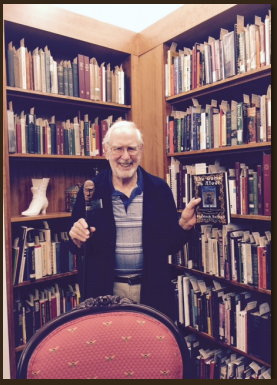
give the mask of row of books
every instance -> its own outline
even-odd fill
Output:
[[[20,153],[58,155],[69,155],[90,156],[103,155],[102,142],[107,131],[113,122],[113,115],[101,120],[97,117],[93,121],[89,120],[88,114],[84,115],[83,119],[77,116],[73,120],[73,122],[69,119],[65,121],[56,121],[55,116],[51,116],[50,120],[36,117],[33,107],[26,115],[23,110],[19,116],[14,113],[12,103],[10,101],[8,112],[8,125],[9,153]],[[116,120],[122,120],[121,117]]]
[[[42,289],[33,288],[35,290],[22,293],[17,292],[15,300],[14,312],[15,332],[15,346],[25,345],[34,334],[44,325],[51,320],[68,311],[79,304],[81,295],[78,284],[72,285],[69,284],[62,286],[55,283]]]
[[[239,102],[232,100],[231,103],[222,100],[218,109],[216,100],[212,100],[210,105],[206,104],[205,108],[201,108],[197,100],[193,98],[193,106],[189,106],[186,111],[174,111],[166,117],[166,127],[167,131],[166,140],[166,153],[172,153],[183,152],[242,145],[250,143],[257,143],[271,141],[271,85],[269,85],[266,95],[261,96],[252,94],[251,98],[247,95],[243,95],[243,101]]]
[[[183,210],[188,202],[195,196],[195,183],[192,182],[196,175],[203,174],[212,174],[221,171],[226,172],[228,177],[228,183],[225,185],[227,198],[230,203],[230,213],[242,215],[256,215],[271,216],[271,153],[264,152],[262,156],[262,160],[261,164],[254,165],[250,165],[240,162],[235,162],[234,167],[227,169],[223,166],[210,165],[206,167],[206,163],[202,163],[191,165],[184,165],[177,159],[171,156],[171,161],[167,178],[168,183],[172,191],[177,208]],[[218,199],[215,199],[215,210],[220,204]],[[215,198],[218,198],[215,192]]]
[[[116,66],[112,71],[110,63],[105,66],[105,62],[98,66],[96,58],[90,58],[85,55],[79,54],[72,61],[68,60],[63,60],[58,62],[54,60],[47,46],[43,49],[38,47],[31,52],[25,47],[24,38],[20,42],[20,46],[17,50],[11,41],[8,45],[7,56],[7,82],[8,86],[48,93],[63,95],[98,101],[125,104],[125,74],[122,65]]]
[[[271,379],[271,368],[265,365],[261,365],[254,361],[229,349],[219,347],[210,347],[210,343],[205,342],[200,336],[194,333],[191,333],[184,337],[188,347],[190,358],[190,365],[192,372],[192,378],[195,379]]]
[[[53,233],[52,234],[47,221],[43,221],[43,225],[38,228],[29,227],[25,226],[21,226],[17,229],[17,233],[14,239],[12,249],[13,271],[13,285],[17,285],[25,281],[33,281],[45,277],[63,273],[76,271],[76,255],[71,253],[68,246],[69,238],[67,232]]]
[[[271,362],[271,310],[268,302],[259,302],[252,296],[252,292],[247,291],[235,292],[232,287],[226,285],[222,286],[218,281],[213,280],[213,285],[207,286],[205,281],[189,273],[186,273],[177,277],[173,282],[175,286],[176,298],[176,304],[178,312],[178,322],[186,327],[191,326],[196,330],[207,334],[213,337],[216,341],[220,341],[237,348],[243,352],[250,354],[270,364]]]
[[[258,289],[271,290],[271,231],[265,231],[265,236],[256,231],[252,232],[244,229],[239,225],[231,223],[222,227],[222,229],[211,225],[200,225],[200,231],[195,231],[194,237],[176,254],[171,257],[172,263],[186,267],[195,269],[215,277],[220,277],[230,281],[244,284]]]
[[[271,12],[270,9],[264,20],[256,16],[254,24],[244,26],[244,17],[237,15],[237,24],[234,24],[234,30],[230,32],[228,30],[221,28],[219,39],[209,36],[208,42],[200,43],[195,43],[191,49],[185,47],[177,52],[177,44],[173,42],[170,48],[167,52],[167,62],[165,65],[165,96],[169,97],[210,84],[217,82],[236,75],[251,71],[264,66],[271,64]]]

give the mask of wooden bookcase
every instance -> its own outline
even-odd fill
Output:
[[[231,104],[231,100],[242,101],[243,94],[249,95],[253,94],[260,95],[266,94],[268,87],[271,83],[271,64],[246,73],[237,75],[226,79],[166,98],[164,110],[168,116],[172,109],[179,111],[186,111],[188,107],[193,105],[192,98],[197,99],[200,105],[205,108],[206,104],[211,104],[211,100],[217,100],[218,107],[222,100],[226,100]],[[167,52],[172,42],[177,43],[177,52],[184,47],[192,47],[195,42],[203,43],[211,36],[218,39],[220,27],[233,32],[237,14],[245,17],[245,25],[254,23],[255,15],[260,16],[263,21],[271,5],[244,5],[239,4],[204,22],[169,39],[164,45],[164,64],[167,63]],[[235,162],[245,163],[250,169],[263,162],[263,152],[271,153],[271,141],[261,143],[254,143],[236,146],[225,147],[194,151],[168,153],[165,165],[165,172],[168,173],[171,157],[179,160],[182,165],[191,165],[197,163],[213,164],[219,160],[221,165],[226,167],[226,169],[235,168]],[[231,281],[193,269],[177,265],[172,265],[178,276],[188,272],[212,285],[212,280],[217,280],[222,284],[229,285],[235,291],[251,291],[253,299],[271,303],[271,290],[258,290],[246,285]],[[264,231],[271,231],[271,217],[260,215],[237,215],[231,215],[231,222],[245,225],[253,231],[257,231],[264,235]],[[270,364],[226,344],[218,341],[206,333],[201,333],[190,326],[183,329],[187,333],[195,332],[205,339],[231,349],[263,365],[271,366]],[[166,135],[166,123],[164,123],[164,138]]]
[[[4,147],[3,151],[4,173],[5,231],[5,249],[6,255],[8,319],[11,377],[15,379],[16,363],[24,346],[15,346],[13,307],[16,292],[37,287],[62,281],[66,283],[76,282],[76,272],[66,273],[45,277],[34,282],[25,282],[13,287],[12,282],[12,242],[16,228],[21,225],[38,228],[42,220],[46,220],[53,231],[67,231],[70,214],[65,207],[65,189],[92,177],[96,171],[107,167],[108,163],[103,156],[79,156],[24,154],[8,154],[7,120],[6,116],[7,106],[12,102],[14,112],[18,114],[22,111],[27,112],[34,106],[36,116],[48,119],[53,115],[61,121],[69,118],[72,123],[74,117],[79,115],[82,120],[86,113],[93,122],[96,117],[101,121],[111,115],[115,121],[118,117],[138,121],[137,101],[137,83],[131,80],[136,77],[138,57],[134,40],[136,34],[104,23],[47,5],[4,5],[3,43],[3,123]],[[8,42],[12,42],[18,49],[21,38],[25,38],[25,47],[32,51],[37,47],[43,48],[47,45],[55,61],[72,60],[79,54],[95,57],[99,63],[111,63],[111,69],[122,64],[126,77],[125,105],[100,102],[79,98],[27,90],[7,86],[6,79],[7,75],[6,60]],[[32,183],[31,178],[51,178],[46,193],[49,203],[46,214],[30,217],[22,217],[21,212],[27,209],[32,199],[31,187]]]
[[[3,25],[3,182],[6,269],[9,340],[11,378],[15,378],[17,358],[21,351],[15,345],[13,311],[14,291],[20,289],[12,286],[12,252],[11,248],[15,226],[26,224],[34,226],[39,219],[46,219],[52,227],[57,228],[67,225],[69,213],[65,211],[65,189],[76,182],[82,182],[92,176],[93,167],[103,167],[106,161],[98,157],[80,157],[12,154],[8,154],[7,121],[6,113],[8,102],[13,101],[14,112],[29,111],[33,106],[36,113],[63,119],[67,116],[72,119],[80,110],[80,115],[89,114],[90,119],[98,116],[105,118],[111,114],[116,118],[120,116],[133,120],[142,130],[145,143],[145,147],[142,165],[147,171],[162,178],[166,177],[171,154],[167,155],[165,149],[166,117],[173,105],[184,108],[190,103],[191,97],[197,97],[203,104],[216,97],[221,100],[222,95],[237,92],[260,92],[260,86],[264,91],[270,81],[270,68],[248,74],[213,85],[165,100],[164,73],[165,53],[172,40],[181,46],[192,46],[196,41],[203,42],[210,35],[216,37],[221,26],[232,31],[237,15],[245,15],[245,23],[252,22],[255,15],[263,16],[271,5],[253,4],[219,4],[215,7],[208,4],[187,4],[146,29],[139,34],[48,5],[14,4],[4,4]],[[7,87],[6,58],[7,45],[11,40],[18,48],[21,38],[25,38],[25,45],[29,50],[38,47],[43,48],[47,45],[55,59],[71,60],[79,53],[87,54],[90,58],[95,56],[99,62],[111,63],[111,67],[122,63],[128,80],[128,98],[125,106],[90,101],[58,95],[46,94]],[[246,148],[199,152],[177,155],[188,164],[203,161],[211,161],[220,155],[227,159],[232,155],[241,159],[250,158],[255,161],[260,157],[264,148],[269,149],[270,143],[252,148]],[[47,192],[49,207],[45,216],[25,218],[20,215],[22,211],[27,209],[31,200],[31,178],[41,178],[50,176],[50,183]],[[254,218],[257,228],[269,228],[271,222],[266,218]],[[252,218],[234,216],[234,220],[254,222]],[[65,275],[54,279],[71,279]]]

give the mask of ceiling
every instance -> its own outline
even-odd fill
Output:
[[[138,33],[182,6],[184,4],[51,4],[53,5],[66,10],[93,18],[103,22],[106,22]]]

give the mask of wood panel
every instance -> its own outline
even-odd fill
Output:
[[[140,111],[141,116],[140,121],[140,126],[143,136],[145,144],[145,148],[142,160],[142,166],[149,172],[164,179],[164,160],[165,155],[164,148],[164,142],[165,138],[164,133],[164,110],[165,112],[164,84],[163,77],[164,79],[163,49],[163,45],[161,45],[141,56],[140,57],[139,65],[140,89]]]
[[[136,33],[123,28],[114,26],[89,17],[84,16],[47,4],[3,4],[3,19],[9,21],[29,26],[29,27],[38,28],[42,30],[67,36],[79,40],[103,46],[128,53],[138,54],[137,37]]]
[[[11,209],[10,186],[8,149],[8,139],[7,130],[4,128],[7,127],[7,103],[6,92],[3,92],[3,165],[3,201],[4,205],[3,209],[4,213],[4,235],[5,237],[4,256],[6,264],[6,282],[7,304],[8,330],[9,346],[10,346],[9,350],[10,370],[11,378],[14,378],[16,369],[15,364],[15,352],[13,349],[15,339],[14,332],[13,300],[12,275],[12,258],[10,245],[12,244],[12,238],[10,218],[11,212],[10,207]],[[6,75],[5,54],[4,33],[3,29],[3,88],[5,91],[6,83]]]

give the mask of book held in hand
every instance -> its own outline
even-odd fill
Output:
[[[227,224],[230,223],[230,210],[229,189],[227,176],[227,172],[217,172],[219,173],[196,175],[191,175],[193,184],[193,190],[195,198],[201,198],[201,202],[196,208],[196,213],[197,223]]]

